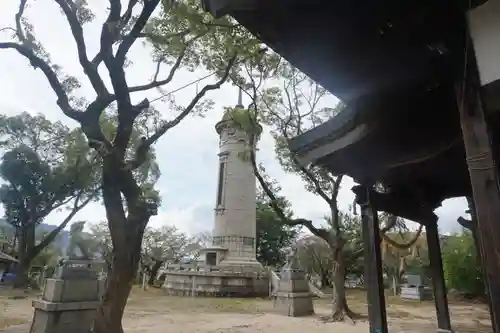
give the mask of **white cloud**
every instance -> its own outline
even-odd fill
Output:
[[[235,105],[237,89],[227,84],[219,90],[212,92],[208,96],[216,102],[215,109],[203,118],[190,117],[169,132],[158,142],[156,149],[162,173],[158,186],[163,198],[163,203],[158,216],[154,217],[151,222],[154,226],[166,223],[175,225],[182,230],[191,233],[201,230],[212,230],[213,208],[217,175],[218,138],[214,129],[215,124],[221,116],[223,106]],[[60,120],[71,126],[77,125],[65,117],[56,105],[56,98],[42,73],[30,67],[28,62],[14,51],[0,50],[0,72],[2,76],[0,83],[0,112],[12,115],[23,111],[44,113],[50,120]],[[82,95],[93,97],[93,93],[79,66],[73,39],[65,21],[54,2],[32,2],[27,12],[28,17],[35,28],[35,32],[51,55],[53,62],[62,66],[65,71],[81,78],[84,85],[80,91]],[[264,161],[269,172],[280,181],[284,194],[292,202],[294,211],[298,215],[318,221],[329,210],[321,199],[305,191],[303,184],[299,177],[284,173],[273,157],[273,148],[272,139],[266,135],[260,143],[259,158]],[[130,84],[141,84],[150,80],[154,70],[154,65],[150,60],[149,51],[138,42],[131,50],[130,59],[133,63],[127,70],[127,78]],[[95,24],[85,25],[85,34],[90,55],[94,55],[99,44],[100,24],[103,20],[106,3],[98,0],[90,0],[90,4],[96,8],[100,8]],[[466,209],[463,200],[454,200],[447,203],[437,211],[442,218],[442,228],[449,230],[456,226],[455,219]],[[105,213],[101,204],[93,203],[76,216],[74,220],[84,220],[95,222],[105,219]],[[2,1],[0,8],[0,21],[3,26],[13,24],[14,15],[18,5],[16,1]],[[170,91],[205,75],[202,70],[193,72],[180,71],[171,85],[164,89]],[[340,207],[345,210],[353,201],[353,196],[350,190],[353,184],[351,180],[346,180],[339,196]],[[177,103],[187,103],[194,94],[196,87],[192,86],[175,93]],[[158,91],[153,90],[145,94],[134,95],[134,99],[138,100],[147,97],[154,98],[160,95]],[[50,215],[46,222],[55,223],[63,218],[64,212],[56,212]],[[158,102],[154,105],[165,114],[165,118],[170,117],[168,107]],[[2,40],[8,38],[7,34],[0,33]],[[100,73],[106,74],[103,68]]]

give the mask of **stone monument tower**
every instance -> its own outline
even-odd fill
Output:
[[[255,145],[250,148],[250,136],[232,120],[230,112],[225,112],[220,122],[214,126],[220,138],[218,181],[216,196],[215,217],[212,246],[220,249],[214,258],[207,257],[207,262],[211,262],[218,266],[232,266],[262,268],[256,260],[256,180],[248,154],[250,149],[255,149]],[[243,110],[241,88],[235,108]],[[207,256],[214,255],[207,252]]]
[[[256,259],[256,181],[251,162],[248,157],[250,150],[256,148],[251,146],[251,137],[234,120],[233,115],[241,111],[243,116],[242,94],[240,90],[234,113],[230,110],[226,111],[221,120],[214,126],[220,138],[218,181],[216,192],[215,217],[211,246],[200,251],[204,256],[204,263],[180,267],[167,267],[164,273],[165,277],[163,288],[168,295],[210,296],[223,297],[261,297],[269,294],[268,273]]]

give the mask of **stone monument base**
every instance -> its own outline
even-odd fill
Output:
[[[401,287],[400,293],[400,297],[403,299],[408,300],[416,300],[420,301],[429,300],[433,300],[433,292],[432,288],[421,286],[417,287]]]
[[[89,261],[73,260],[65,260],[60,264],[54,278],[46,279],[43,295],[40,299],[33,301],[34,313],[33,321],[31,326],[30,333],[88,333],[92,325],[96,310],[100,304],[100,300],[104,292],[105,282],[103,279],[98,279],[98,273],[93,266],[93,262]]]
[[[314,314],[312,295],[310,291],[309,284],[304,272],[299,268],[295,262],[292,262],[291,266],[286,267],[282,270],[276,294],[276,298],[274,302],[274,307],[277,312],[281,314],[293,317],[306,316]]]
[[[265,272],[238,272],[222,270],[214,271],[200,271],[193,270],[189,271],[165,271],[165,280],[162,287],[168,295],[185,296],[226,297],[267,297],[269,293],[268,277]]]
[[[230,271],[248,273],[260,273],[264,271],[262,264],[256,260],[246,260],[248,261],[238,260],[224,259],[218,263],[214,268],[221,271]]]

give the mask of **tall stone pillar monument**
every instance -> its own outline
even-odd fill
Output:
[[[241,120],[232,116],[236,114],[245,117],[245,111],[242,104],[242,94],[240,90],[238,102],[235,108],[225,112],[221,120],[216,124],[215,128],[220,138],[218,181],[216,192],[215,219],[211,246],[200,251],[205,255],[203,264],[197,264],[187,269],[171,270],[166,270],[163,288],[169,295],[209,296],[224,297],[261,297],[269,294],[268,273],[256,259],[256,182],[249,154],[254,147],[250,135],[234,120]],[[263,130],[259,125],[259,131]]]
[[[256,261],[256,181],[251,163],[249,159],[249,149],[255,149],[255,145],[251,148],[250,137],[232,118],[230,112],[226,112],[220,121],[216,124],[215,128],[220,138],[218,181],[216,196],[215,219],[213,234],[213,246],[219,247],[225,251],[217,261],[217,266],[236,266],[250,268],[261,269],[261,265]],[[243,110],[241,89],[239,93],[238,103],[235,108]]]

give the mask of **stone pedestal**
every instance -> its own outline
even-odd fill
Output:
[[[416,287],[408,287],[405,286],[401,287],[400,295],[401,299],[408,300],[416,300],[421,301],[432,300],[433,298],[433,293],[432,288],[422,286]]]
[[[400,298],[408,300],[419,300],[417,301],[432,300],[434,297],[432,288],[427,287],[428,279],[420,275],[409,274],[407,277],[407,283],[401,287]]]
[[[169,295],[181,296],[214,297],[264,297],[268,296],[268,281],[267,274],[247,273],[243,272],[221,271],[167,271],[165,274],[165,280],[162,289]]]
[[[68,260],[61,263],[56,272],[55,276],[46,280],[43,296],[39,299],[32,302],[35,310],[30,333],[88,333],[92,325],[96,310],[100,304],[100,300],[103,294],[105,285],[104,280],[98,278],[98,271],[93,266],[93,262],[87,261]]]
[[[312,296],[309,289],[309,285],[304,272],[295,265],[292,264],[282,270],[277,292],[274,306],[276,311],[281,314],[293,317],[306,316],[314,314],[314,312]]]

